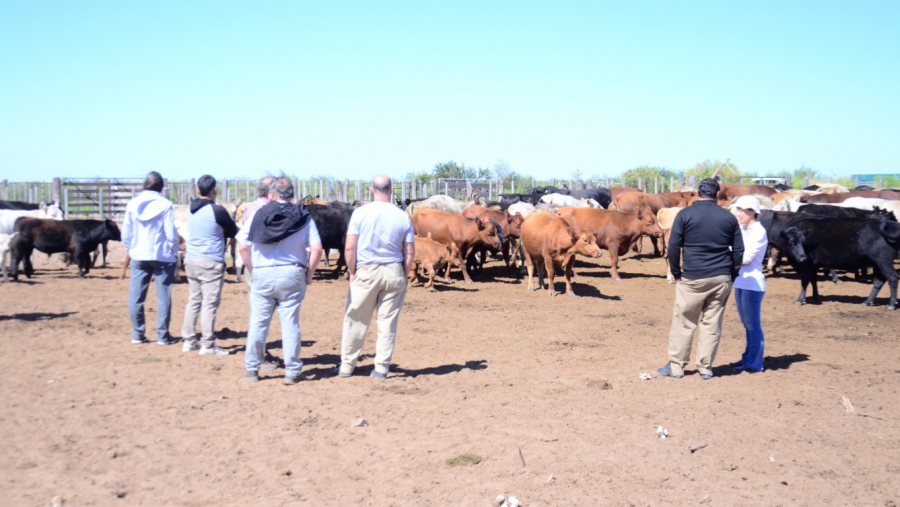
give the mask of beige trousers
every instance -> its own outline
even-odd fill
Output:
[[[375,370],[380,373],[388,373],[393,353],[400,311],[407,291],[407,280],[404,274],[402,262],[393,264],[364,266],[357,270],[354,280],[350,285],[343,327],[340,371],[344,374],[351,374],[356,367],[373,313],[377,311],[377,322],[378,334],[376,343]]]
[[[677,284],[668,347],[668,357],[673,375],[682,375],[690,357],[693,334],[697,329],[697,351],[696,364],[698,373],[712,375],[711,369],[720,340],[725,307],[732,288],[732,279],[728,274],[714,277],[694,280],[681,279]]]
[[[189,257],[185,259],[185,270],[188,279],[189,293],[182,330],[182,339],[187,341],[196,339],[195,329],[199,314],[201,323],[202,346],[208,348],[215,345],[215,323],[217,312],[220,302],[224,278],[225,264],[221,262]]]

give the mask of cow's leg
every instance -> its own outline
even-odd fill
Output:
[[[658,243],[659,243],[658,238],[655,236],[651,236],[651,241],[654,248],[654,256],[660,257],[661,253]]]
[[[803,305],[806,301],[806,292],[809,281],[807,273],[805,268],[801,267],[800,270],[801,286],[801,290],[798,298],[796,304]]]
[[[92,252],[84,249],[81,245],[76,245],[74,252],[74,257],[78,270],[78,278],[84,278],[89,271],[92,264],[91,254]]]
[[[610,256],[610,260],[611,266],[610,270],[612,278],[617,281],[621,281],[621,277],[619,276],[618,269],[619,247],[621,246],[617,243],[612,242],[607,244],[607,249]]]
[[[9,250],[5,250],[0,256],[0,269],[2,269],[2,283],[5,284],[9,282],[8,277],[8,260],[11,256]]]
[[[428,282],[424,287],[431,291],[435,291],[434,286],[434,281],[436,273],[435,269],[432,263],[426,263],[424,266],[426,270],[428,278]]]
[[[641,236],[637,238],[637,239],[632,245],[632,250],[635,254],[639,254],[642,252],[643,242],[643,236]]]
[[[464,279],[467,284],[471,284],[473,283],[472,279],[469,274],[465,262],[463,262],[460,267]],[[463,255],[463,259],[466,259],[471,253],[474,248],[470,247],[465,249],[460,249],[460,252],[464,252],[462,251],[465,250],[465,255]],[[448,265],[448,269],[447,273],[449,274],[449,263]]]
[[[21,258],[24,272],[27,278],[31,278],[34,273],[34,269],[31,261],[31,257],[33,253],[33,247],[29,246],[24,246],[22,249],[22,256]]]
[[[338,261],[335,268],[335,277],[338,278],[340,277],[343,269],[347,266],[344,254],[344,246],[343,244],[339,250],[339,256]]]
[[[513,274],[511,270],[510,255],[510,244],[513,239],[509,238],[502,244],[501,249],[503,259],[506,265],[507,271],[507,276],[511,276]]]
[[[574,275],[573,267],[575,260],[574,254],[571,259],[568,261],[564,267],[565,271],[566,288],[566,292],[567,296],[573,297],[577,297],[573,289],[571,280]]]
[[[885,282],[880,273],[876,272],[873,282],[873,287],[868,297],[862,304],[864,306],[868,306],[873,303],[875,298]]]
[[[840,283],[836,270],[832,269],[828,272],[831,277],[834,284]]]
[[[547,271],[548,279],[548,294],[552,296],[556,295],[555,286],[554,284],[555,272],[554,262],[551,256],[547,255],[543,255],[543,263]]]
[[[527,291],[534,291],[533,285],[534,265],[533,260],[527,251],[525,251],[524,254],[525,259],[524,264],[527,269],[528,280],[527,287]]]

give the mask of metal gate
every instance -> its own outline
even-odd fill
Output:
[[[116,220],[123,216],[128,201],[143,190],[143,179],[92,179],[86,180],[64,179],[62,183],[63,195],[63,208],[66,218],[86,217],[103,219],[108,218]]]

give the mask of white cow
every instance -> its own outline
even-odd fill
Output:
[[[14,231],[15,222],[18,218],[23,217],[62,220],[64,216],[57,204],[48,205],[42,204],[40,209],[36,210],[0,210],[0,234],[12,234]]]
[[[537,210],[535,206],[529,203],[522,202],[518,202],[509,206],[507,210],[510,215],[514,215],[518,212],[524,218],[536,212]]]
[[[2,270],[2,279],[3,283],[8,283],[8,276],[7,272],[9,264],[8,260],[10,249],[10,243],[18,234],[17,232],[12,234],[0,234],[0,270]]]
[[[541,203],[550,204],[556,206],[582,207],[603,208],[595,199],[580,199],[567,195],[556,193],[543,195],[540,200]]]
[[[461,201],[445,195],[435,195],[421,201],[413,202],[406,209],[407,213],[411,216],[419,209],[424,208],[431,208],[450,213],[460,214],[469,207],[474,204],[478,204],[478,201]]]

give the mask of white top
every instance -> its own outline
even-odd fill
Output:
[[[308,266],[309,262],[309,253],[306,249],[322,242],[314,220],[311,215],[308,224],[296,233],[274,244],[255,243],[249,240],[249,234],[252,227],[252,221],[241,228],[236,237],[240,243],[251,246],[251,260],[253,269],[299,263]]]
[[[744,253],[741,267],[737,278],[733,283],[733,288],[765,292],[766,288],[766,281],[762,271],[762,264],[768,244],[767,234],[764,227],[759,222],[755,222],[749,228],[741,226],[744,248]]]
[[[404,261],[404,243],[414,243],[414,231],[409,215],[390,203],[375,201],[356,209],[349,220],[347,235],[359,235],[357,246],[357,269],[365,265],[398,263]]]
[[[129,254],[131,259],[142,261],[158,261],[170,263],[175,262],[179,246],[178,235],[174,223],[174,218],[171,201],[162,196],[157,191],[145,190],[127,203],[123,221],[122,240]]]

